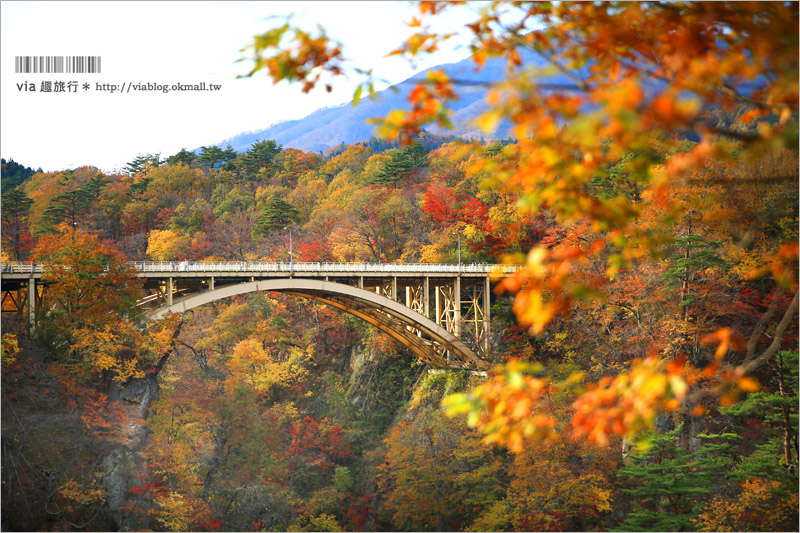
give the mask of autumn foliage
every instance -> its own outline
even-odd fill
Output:
[[[496,2],[476,9],[463,31],[475,69],[501,63],[505,79],[491,84],[473,140],[429,133],[450,124],[449,104],[474,86],[436,69],[409,92],[408,108],[374,120],[382,137],[317,155],[260,140],[242,153],[216,146],[174,154],[139,156],[120,174],[106,175],[91,167],[38,173],[3,197],[3,260],[36,260],[44,264],[35,336],[24,335],[24,322],[3,299],[3,525],[18,529],[315,530],[795,530],[797,522],[798,100],[798,5],[778,2]],[[522,267],[510,276],[495,276],[487,375],[430,370],[392,339],[326,305],[285,295],[257,293],[224,300],[150,325],[135,305],[143,293],[127,259],[164,260],[289,261],[298,261],[515,263]],[[356,78],[355,100],[374,88],[369,69],[349,69],[344,49],[321,29],[309,33],[288,22],[255,37],[245,53],[254,74],[300,83],[303,92]],[[419,2],[408,40],[386,53],[411,59],[435,52],[452,34],[437,34],[429,23],[456,10],[473,10],[469,2]],[[507,126],[511,138],[478,141]]]

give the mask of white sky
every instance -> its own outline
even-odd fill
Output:
[[[293,23],[308,31],[321,24],[332,40],[343,42],[343,53],[353,67],[374,68],[376,76],[395,83],[436,64],[458,61],[468,55],[464,45],[454,40],[449,48],[413,68],[402,57],[385,58],[411,33],[405,24],[418,11],[409,2],[276,2],[158,2],[154,1],[122,2],[36,2],[3,0],[0,6],[0,53],[0,151],[4,158],[47,171],[90,164],[111,173],[142,153],[161,153],[163,158],[181,150],[217,143],[238,133],[265,128],[277,122],[304,117],[318,108],[346,103],[352,96],[357,80],[336,79],[331,95],[320,89],[304,95],[298,85],[274,84],[262,72],[249,79],[235,79],[249,70],[253,62],[235,63],[252,37],[282,23],[283,19],[268,20],[269,16],[294,14]],[[15,74],[14,56],[65,56],[88,55],[102,56],[102,74]],[[113,93],[97,91],[97,84],[148,83],[203,83],[223,84],[220,92],[147,92]],[[41,81],[88,82],[92,88],[71,93],[41,93]],[[471,18],[454,13],[436,28],[446,32],[461,29]],[[18,84],[34,82],[36,92],[20,90]]]

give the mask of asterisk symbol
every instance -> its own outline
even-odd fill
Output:
[[[89,90],[90,88],[90,84],[88,83],[84,83],[82,87],[84,91],[85,90]]]

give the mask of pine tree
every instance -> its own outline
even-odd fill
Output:
[[[782,351],[776,358],[776,377],[761,390],[747,395],[745,399],[729,407],[720,408],[722,414],[735,416],[745,426],[750,421],[757,421],[759,427],[770,441],[759,446],[756,451],[736,469],[742,479],[761,477],[780,481],[796,488],[798,471],[798,351]]]
[[[65,222],[72,228],[76,228],[83,223],[82,216],[86,214],[92,203],[99,195],[100,191],[105,183],[105,176],[99,173],[82,186],[76,187],[54,196],[43,212],[42,221],[44,225],[38,228],[37,234],[54,232],[58,225]],[[58,179],[60,184],[69,187],[74,187],[75,178],[71,170]]]
[[[629,485],[623,491],[633,495],[635,511],[628,513],[619,529],[623,531],[690,531],[696,529],[691,520],[696,517],[710,495],[715,493],[729,478],[734,462],[732,441],[738,437],[732,434],[698,436],[705,443],[695,452],[691,453],[678,443],[681,427],[665,434],[653,436],[645,452],[631,454],[629,464],[617,472],[618,477],[626,479]]]
[[[107,177],[103,173],[99,172],[91,178],[86,184],[81,187],[92,199],[96,199],[99,197],[102,190],[108,182]]]
[[[162,162],[160,154],[147,154],[143,155],[141,154],[132,161],[127,164],[122,170],[126,173],[132,176],[144,170],[146,166],[150,165],[156,167],[160,166]]]
[[[4,251],[8,252],[11,259],[18,261],[25,259],[25,252],[31,245],[31,241],[27,226],[27,215],[34,202],[27,195],[22,188],[13,188],[3,192],[1,201],[2,223],[2,243]]]
[[[672,255],[667,259],[674,265],[667,269],[663,276],[669,288],[681,287],[681,293],[680,305],[683,309],[683,322],[689,321],[691,306],[696,303],[697,297],[692,288],[699,283],[701,271],[714,266],[722,266],[726,263],[714,250],[720,245],[720,241],[709,241],[703,236],[696,232],[696,222],[693,218],[700,214],[695,211],[690,211],[687,215],[687,224],[685,232],[674,240],[679,253]]]
[[[221,158],[222,162],[219,168],[226,170],[231,171],[235,170],[234,162],[238,156],[238,154],[234,148],[229,144],[222,152]]]
[[[427,157],[430,151],[429,149],[425,147],[419,139],[417,139],[411,144],[405,147],[402,151],[413,168],[421,168],[427,166]]]
[[[299,212],[295,207],[279,197],[274,197],[271,201],[262,208],[259,218],[253,230],[253,236],[264,236],[275,230],[281,229],[289,224],[298,222],[299,218]]]
[[[37,171],[29,167],[25,167],[11,159],[0,159],[1,177],[2,183],[0,186],[4,191],[18,186],[31,178]],[[37,172],[41,172],[40,168]]]
[[[197,161],[202,168],[214,169],[223,161],[224,151],[216,145],[208,147],[204,146],[200,148],[201,152],[197,159]]]
[[[193,152],[188,151],[184,148],[182,148],[181,151],[167,158],[166,161],[168,164],[173,165],[184,164],[188,166],[191,166],[193,162],[197,159],[197,155]]]
[[[392,157],[376,175],[373,181],[375,183],[389,185],[395,184],[412,173],[416,169],[422,168],[427,165],[427,155],[429,152],[418,139],[415,142],[401,150],[392,149],[387,151]]]
[[[275,161],[276,157],[282,150],[282,146],[277,144],[274,140],[264,140],[254,143],[240,159],[238,166],[247,177],[252,177],[258,174],[263,167],[269,173],[275,170]]]

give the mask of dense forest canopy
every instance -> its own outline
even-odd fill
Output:
[[[1,158],[0,163],[0,174],[2,177],[2,189],[5,190],[15,188],[30,178],[36,172],[33,168],[26,167],[21,164],[16,162],[12,159],[7,160]],[[37,171],[42,172],[41,168]]]
[[[107,175],[90,166],[40,173],[3,161],[2,262],[36,260],[48,265],[35,335],[18,313],[3,314],[3,528],[14,529],[298,530],[472,530],[795,531],[798,523],[798,136],[798,7],[796,3],[496,3],[485,6],[467,28],[477,69],[491,56],[507,61],[506,80],[489,88],[486,113],[478,120],[488,136],[500,120],[512,123],[513,139],[487,142],[432,136],[424,127],[448,125],[448,105],[465,86],[435,70],[409,93],[409,107],[379,119],[385,139],[347,145],[321,156],[261,139],[242,152],[215,146],[170,155],[138,154],[120,174]],[[487,377],[456,371],[431,372],[405,349],[360,320],[318,303],[267,292],[233,298],[149,325],[135,304],[142,290],[127,260],[283,261],[289,258],[289,229],[296,261],[458,262],[519,262],[525,268],[496,282],[491,340],[494,369]],[[306,92],[349,73],[338,43],[287,24],[253,39],[253,74],[299,82]],[[461,2],[420,2],[413,36],[396,51],[406,57],[435,52],[444,36],[431,33],[425,21],[463,7]],[[520,48],[535,54],[568,82],[548,85],[520,59]],[[6,187],[7,165],[20,180]],[[3,311],[12,311],[17,300],[3,298]],[[368,77],[356,97],[371,89]]]

